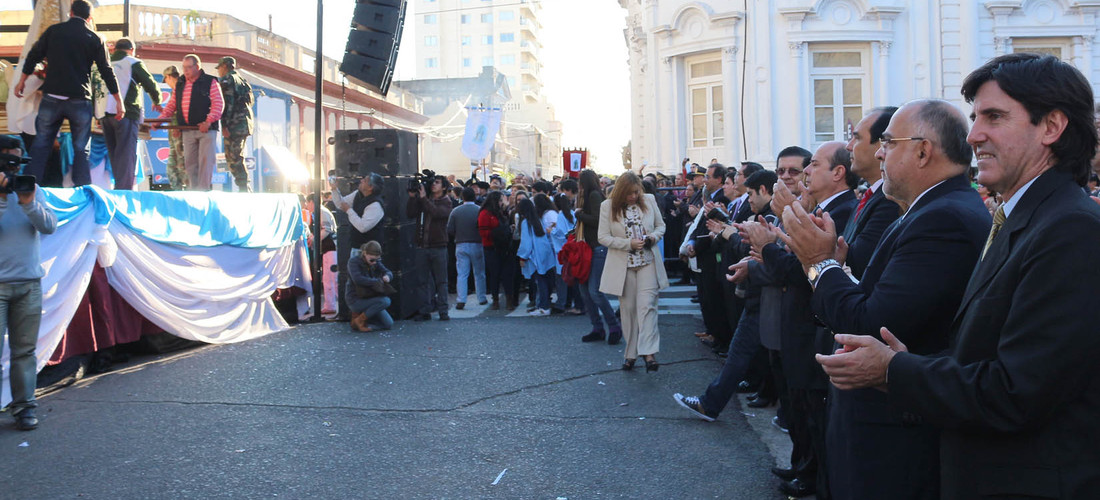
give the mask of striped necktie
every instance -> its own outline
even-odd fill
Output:
[[[994,239],[1002,227],[1006,219],[1003,205],[996,210],[994,215],[990,233],[982,253],[982,260],[983,260]]]

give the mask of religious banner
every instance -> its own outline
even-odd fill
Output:
[[[464,136],[462,141],[461,152],[471,160],[478,162],[488,156],[493,146],[502,121],[502,108],[488,108],[480,107],[466,107],[468,113]]]
[[[582,170],[587,167],[587,149],[563,150],[563,170],[566,176],[574,178],[578,178]]]

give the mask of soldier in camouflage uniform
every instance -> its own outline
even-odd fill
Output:
[[[246,140],[253,132],[253,116],[252,111],[253,97],[251,85],[235,71],[236,62],[235,58],[227,56],[222,58],[216,68],[220,76],[219,81],[224,101],[224,109],[221,119],[224,149],[227,164],[240,191],[245,192],[251,191],[243,159],[243,152]]]
[[[182,133],[179,129],[167,129],[170,153],[167,162],[167,174],[170,181],[172,190],[183,190],[187,189],[188,178],[184,166],[183,154]],[[174,90],[181,74],[173,64],[164,69],[163,76],[165,85]],[[174,114],[169,124],[178,125]]]

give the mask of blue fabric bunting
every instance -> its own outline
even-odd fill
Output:
[[[157,192],[107,191],[95,186],[84,186],[77,188],[42,188],[48,205],[56,212],[59,225],[63,225],[88,209],[94,209],[96,224],[106,225],[114,218],[141,236],[163,243],[197,247],[230,246],[248,248],[281,248],[304,238],[305,230],[298,196],[291,194],[253,194],[210,192]]]

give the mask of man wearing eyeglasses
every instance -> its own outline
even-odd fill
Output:
[[[967,138],[978,160],[978,182],[1004,196],[962,301],[945,330],[953,339],[949,352],[930,355],[916,351],[911,342],[882,328],[881,335],[890,345],[868,336],[837,336],[845,346],[841,354],[817,357],[835,385],[843,390],[872,387],[889,394],[890,400],[940,428],[942,498],[1095,498],[1100,480],[1100,453],[1096,445],[1096,423],[1100,413],[1100,364],[1100,341],[1090,309],[1100,291],[1100,269],[1094,256],[1100,244],[1100,208],[1083,192],[1097,144],[1091,82],[1072,65],[1048,55],[1013,53],[994,58],[965,78],[960,92],[972,106],[973,125]]]
[[[908,210],[886,230],[859,283],[850,277],[835,258],[838,238],[832,218],[816,219],[795,202],[783,208],[784,239],[800,260],[814,289],[812,299],[813,313],[833,331],[874,336],[885,325],[915,352],[929,355],[949,348],[948,329],[990,228],[990,215],[966,176],[973,153],[966,142],[967,121],[960,111],[944,100],[921,100],[908,103],[893,114],[876,155],[884,164],[883,192]],[[855,499],[939,499],[939,431],[914,413],[905,411],[884,393],[873,389],[841,391],[831,386],[826,438],[826,463],[829,485],[834,498]]]
[[[846,148],[852,155],[852,171],[866,182],[869,186],[858,202],[854,216],[842,233],[847,249],[845,257],[841,258],[857,279],[861,277],[871,256],[886,228],[896,220],[900,214],[900,207],[893,201],[887,198],[881,188],[882,182],[882,174],[879,161],[875,155],[880,146],[882,135],[896,110],[896,106],[871,109],[855,127]]]

